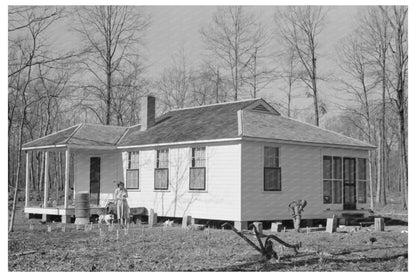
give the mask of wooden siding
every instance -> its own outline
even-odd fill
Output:
[[[75,168],[74,166],[75,174],[75,181],[74,186],[75,193],[82,191],[89,192],[90,186],[89,182],[90,180],[90,157],[101,157],[100,183],[100,205],[104,207],[106,201],[113,198],[113,194],[116,187],[116,183],[123,180],[122,161],[121,152],[117,151],[92,151],[88,152],[84,151],[74,152],[75,156]]]
[[[322,179],[323,168],[322,165],[322,155],[330,155],[354,157],[363,157],[367,158],[367,151],[342,149],[336,149],[294,145],[267,143],[243,141],[242,146],[242,220],[266,220],[287,219],[291,219],[291,214],[288,208],[288,204],[293,200],[304,199],[309,202],[304,212],[304,218],[311,218],[318,217],[327,212],[326,209],[337,210],[342,210],[342,204],[323,204]],[[282,191],[278,192],[267,192],[263,191],[263,164],[264,146],[280,147],[280,163],[282,175]],[[357,204],[357,210],[363,207],[368,208],[368,204]]]
[[[197,146],[206,146],[207,168],[206,191],[189,191],[189,168],[191,164],[191,148],[197,145],[193,145],[169,148],[169,189],[166,191],[155,191],[154,187],[155,149],[140,150],[140,173],[139,180],[140,186],[139,190],[129,190],[129,195],[128,202],[131,207],[145,207],[148,209],[154,209],[158,216],[175,217],[182,217],[185,215],[189,215],[195,218],[219,220],[239,220],[241,216],[241,191],[240,187],[241,181],[241,145],[234,143],[203,145]]]

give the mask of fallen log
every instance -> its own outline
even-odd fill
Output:
[[[36,253],[36,250],[28,250],[30,251],[25,251],[17,253],[15,253],[12,255],[19,256],[26,255]]]

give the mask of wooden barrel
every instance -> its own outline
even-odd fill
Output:
[[[89,193],[85,192],[79,193],[77,193],[75,199],[75,217],[78,218],[89,218],[90,216],[90,208],[89,197]]]

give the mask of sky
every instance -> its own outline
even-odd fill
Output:
[[[187,60],[191,67],[197,67],[205,52],[199,29],[210,24],[213,14],[218,6],[145,6],[142,10],[151,17],[151,24],[145,34],[145,45],[142,53],[146,58],[147,69],[146,75],[154,80],[162,73],[163,69],[171,64],[173,54],[181,49],[185,52]],[[328,13],[325,27],[319,37],[318,62],[318,72],[323,76],[332,76],[337,73],[336,54],[336,46],[342,38],[349,34],[354,28],[356,23],[355,18],[360,8],[356,6],[330,6]],[[69,49],[80,44],[75,32],[71,31],[69,22],[64,21],[51,28],[50,35],[50,42],[58,49]],[[272,32],[276,27],[273,18],[276,8],[275,6],[244,6],[251,12]],[[331,82],[320,82],[319,87],[321,98],[325,100],[330,112],[327,117],[331,116],[339,110],[333,103],[339,102],[338,98]],[[268,87],[260,92],[258,96],[270,101],[284,105],[286,99],[280,83],[271,83]],[[306,98],[304,84],[297,87],[299,96],[294,100],[294,104],[300,111],[305,110],[308,114],[312,107],[312,98]],[[273,41],[274,45],[278,45],[279,41]]]
[[[202,27],[206,26],[211,22],[213,13],[217,10],[217,6],[155,6],[153,7],[146,7],[146,11],[152,16],[151,25],[147,33],[146,41],[149,60],[149,72],[150,76],[156,76],[162,72],[165,67],[171,63],[171,57],[173,53],[183,47],[187,56],[187,60],[191,63],[200,61],[201,57],[204,53],[204,46],[199,32]],[[320,57],[318,61],[319,70],[323,76],[328,76],[334,74],[337,70],[337,65],[334,59],[336,56],[336,45],[355,28],[356,24],[355,18],[359,10],[358,6],[338,6],[334,7],[330,7],[327,16],[326,26],[319,37],[319,52]],[[245,8],[254,13],[270,31],[276,27],[273,18],[276,8],[275,6],[249,6]],[[333,84],[329,83],[320,85],[322,97],[325,101],[330,112],[327,117],[329,117],[340,111],[334,103],[339,103],[338,92],[333,89]],[[270,85],[264,90],[259,93],[259,97],[263,97],[274,102],[284,103],[286,99],[283,93],[279,88],[279,84],[275,83]],[[300,109],[311,109],[312,98],[305,99],[304,94],[304,85],[298,87],[300,96],[293,103]]]

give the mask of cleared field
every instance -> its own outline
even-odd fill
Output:
[[[284,250],[276,243],[273,248],[281,256],[280,261],[267,261],[243,240],[230,230],[187,231],[177,226],[165,228],[159,227],[154,228],[138,225],[133,225],[127,234],[121,229],[117,240],[117,230],[109,231],[106,226],[102,226],[101,236],[96,223],[91,231],[77,230],[73,224],[67,226],[64,232],[52,225],[52,232],[47,232],[47,226],[34,222],[34,230],[29,230],[29,221],[23,219],[20,210],[15,232],[9,234],[8,253],[9,257],[8,264],[9,271],[407,271],[408,255],[408,234],[400,231],[407,230],[407,226],[386,226],[386,232],[373,232],[368,227],[355,232],[339,232],[332,234],[322,232],[298,233],[291,231],[278,233],[278,237],[290,243],[302,241],[302,247],[297,255],[289,249]],[[254,236],[249,237],[257,244]]]

